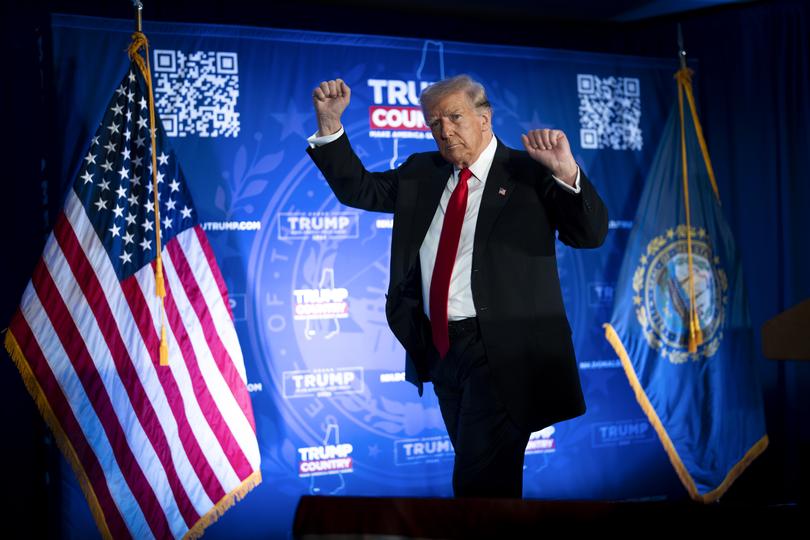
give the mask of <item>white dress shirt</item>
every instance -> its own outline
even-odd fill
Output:
[[[476,316],[471,287],[472,260],[475,230],[481,201],[487,177],[492,164],[497,147],[497,140],[493,135],[490,142],[470,168],[472,176],[468,181],[468,200],[461,231],[458,250],[451,277],[448,298],[448,320],[458,320]],[[429,319],[429,297],[430,285],[445,213],[450,197],[458,182],[459,169],[455,167],[443,191],[440,201],[419,251],[424,305],[426,314]],[[307,139],[311,147],[327,144],[339,138],[345,132],[342,128],[334,134],[318,137],[317,133]],[[572,193],[580,193],[580,172],[578,168],[574,187],[569,185],[555,176],[554,178],[560,186]]]

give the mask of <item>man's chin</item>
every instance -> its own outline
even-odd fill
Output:
[[[441,154],[446,161],[452,164],[460,167],[462,165],[467,163],[468,159],[466,155],[462,152],[445,151],[441,153]]]

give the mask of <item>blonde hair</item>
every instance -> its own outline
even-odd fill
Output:
[[[465,74],[461,74],[450,78],[447,78],[427,86],[422,92],[419,99],[423,112],[427,118],[427,111],[436,103],[448,95],[460,92],[463,92],[467,97],[470,103],[478,112],[482,112],[481,109],[487,109],[491,114],[491,105],[488,100],[485,89],[482,84],[474,80],[469,76]]]

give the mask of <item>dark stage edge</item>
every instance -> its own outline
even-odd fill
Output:
[[[807,533],[809,521],[799,505],[761,506],[717,503],[705,505],[689,501],[675,502],[576,502],[475,499],[384,498],[305,496],[299,502],[293,526],[293,537],[300,540],[398,539],[517,538],[556,538],[578,533],[617,534],[619,538],[684,536],[684,538],[725,537],[730,533],[744,534],[743,538],[750,538],[753,534],[768,539],[802,537]]]

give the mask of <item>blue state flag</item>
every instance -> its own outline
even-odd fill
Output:
[[[678,101],[672,108],[641,197],[617,283],[614,307],[610,323],[605,324],[606,337],[618,354],[638,401],[653,425],[679,477],[693,499],[704,502],[715,502],[768,444],[740,259],[729,227],[722,215],[719,194],[693,100],[690,71],[685,67],[677,73]]]

